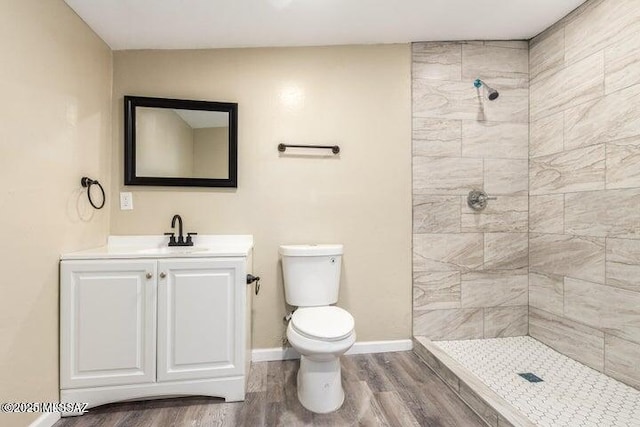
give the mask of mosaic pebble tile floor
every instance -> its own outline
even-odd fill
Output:
[[[561,354],[530,337],[506,338],[433,342],[533,422],[540,426],[559,427],[602,427],[606,426],[625,427],[640,427],[640,391],[626,385]],[[533,373],[544,381],[532,384],[518,375],[520,373]]]

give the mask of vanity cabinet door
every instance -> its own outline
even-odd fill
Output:
[[[158,344],[157,377],[158,381],[211,378],[225,376],[242,375],[244,371],[244,353],[245,319],[243,315],[245,302],[246,275],[245,258],[219,258],[217,259],[179,259],[159,260],[158,265]]]
[[[81,261],[65,261],[61,263],[60,323],[61,389],[155,382],[156,371],[155,360],[156,338],[155,334],[156,304],[156,262],[141,260],[117,260]]]

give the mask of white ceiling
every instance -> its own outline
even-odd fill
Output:
[[[439,40],[491,40],[528,39],[542,31],[586,0],[64,0],[113,49],[182,49],[205,48],[397,43]]]

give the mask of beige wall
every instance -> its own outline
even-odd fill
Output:
[[[123,95],[134,95],[239,102],[239,184],[237,189],[193,189],[126,187],[134,193],[134,211],[122,211],[112,204],[111,228],[112,234],[158,234],[169,230],[171,215],[178,213],[184,218],[186,231],[224,234],[243,233],[255,235],[254,272],[262,276],[262,290],[254,305],[254,345],[259,348],[280,346],[285,335],[285,306],[278,252],[279,243],[343,242],[345,249],[340,304],[354,315],[359,340],[405,339],[411,336],[411,255],[410,50],[408,45],[363,46],[189,51],[123,51],[114,53],[113,136],[113,195],[123,189],[122,138]],[[312,155],[280,154],[276,149],[279,142],[310,144],[341,144],[340,156],[315,151]]]
[[[182,119],[175,111],[168,109],[136,107],[136,175],[150,177],[189,177],[194,176],[194,131],[189,124]]]
[[[3,56],[0,71],[0,88],[3,98],[0,108],[0,222],[3,228],[0,255],[2,262],[2,278],[0,282],[0,401],[58,401],[58,261],[60,253],[104,244],[108,229],[109,208],[93,212],[80,188],[80,178],[85,175],[101,180],[109,190],[111,144],[111,51],[62,1],[23,0],[19,1],[3,1],[0,7],[0,50]],[[23,426],[36,418],[38,414],[1,414],[0,424],[4,426]]]
[[[430,42],[413,44],[413,265],[414,294],[413,333],[435,339],[471,339],[527,335],[528,247],[528,113],[528,44],[524,41],[481,42]],[[465,202],[471,189],[483,189],[498,200],[490,201],[485,211],[475,213]],[[480,76],[501,93],[496,101],[488,101],[483,91],[477,92],[472,83]]]
[[[194,173],[193,177],[210,178],[229,178],[229,127],[215,127],[213,128],[204,128],[194,129],[194,164],[193,169]]]
[[[594,0],[586,3],[560,22],[530,42],[531,81],[530,206],[530,334],[536,338],[583,363],[640,389],[640,246],[640,81],[639,45],[640,9],[638,0]]]

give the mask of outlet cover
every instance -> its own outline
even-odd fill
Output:
[[[120,209],[123,210],[133,210],[133,197],[131,192],[120,192]]]

